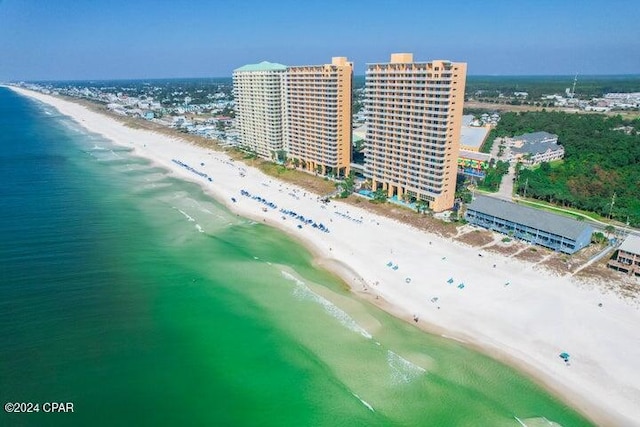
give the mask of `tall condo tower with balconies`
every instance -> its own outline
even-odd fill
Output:
[[[236,117],[239,134],[239,146],[252,150],[260,157],[267,159],[275,159],[279,151],[283,149],[282,96],[282,81],[287,68],[285,65],[265,61],[257,64],[249,64],[236,69],[233,73],[233,88],[234,92]]]
[[[366,176],[371,179],[373,191],[381,187],[391,197],[395,196],[402,200],[422,200],[429,203],[429,208],[436,212],[453,208],[466,76],[466,63],[455,63],[444,60],[436,60],[429,62],[414,62],[411,53],[392,53],[390,63],[367,64],[365,81],[366,105],[368,112],[368,123],[366,135],[365,166]]]
[[[353,64],[344,57],[334,57],[331,64],[288,67],[284,79],[283,88],[284,110],[284,140],[288,158],[298,167],[324,175],[345,176],[349,174],[351,158],[351,109]]]

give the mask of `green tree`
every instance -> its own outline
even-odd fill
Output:
[[[355,174],[351,170],[347,177],[340,183],[338,185],[341,189],[340,198],[346,198],[353,193],[355,185]]]
[[[607,225],[604,229],[605,233],[606,231],[607,238],[610,238],[611,234],[615,233],[616,228],[612,225]]]
[[[386,192],[382,189],[377,189],[377,190],[373,192],[373,200],[371,201],[378,203],[385,203],[387,200],[387,196]]]
[[[428,209],[428,202],[424,201],[426,200],[418,199],[415,204],[417,212],[420,213],[425,213]]]

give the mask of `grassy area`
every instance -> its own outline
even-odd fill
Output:
[[[554,169],[558,167],[564,163],[564,161],[563,159],[559,159],[557,160],[556,160],[549,162],[551,169]]]
[[[374,202],[355,195],[351,195],[341,201],[363,208],[368,211],[390,218],[394,219],[400,222],[411,225],[419,229],[445,237],[450,237],[456,234],[457,224],[444,222],[428,214],[421,214],[410,208],[393,203],[374,203]]]
[[[535,200],[536,201],[527,200],[520,198],[514,200],[519,204],[520,204],[547,211],[580,220],[586,217],[599,221],[605,222],[609,222],[607,218],[602,217],[596,213],[578,210],[571,208],[563,208],[555,206],[547,202]]]
[[[549,162],[548,162],[550,167],[552,170],[557,168],[563,164],[564,162],[564,160],[563,159],[559,159]],[[531,170],[535,170],[539,168],[540,168],[541,164],[538,164],[531,167],[530,168]]]
[[[248,165],[256,167],[266,174],[286,182],[294,184],[315,193],[320,195],[324,195],[332,192],[336,189],[335,182],[328,179],[310,174],[299,170],[293,169],[267,161],[254,160]]]

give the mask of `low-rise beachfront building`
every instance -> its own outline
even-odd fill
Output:
[[[524,206],[508,201],[486,196],[477,196],[467,207],[465,218],[469,223],[508,235],[512,237],[557,251],[572,254],[589,245],[593,231],[592,227],[576,220],[566,217]]]
[[[282,98],[282,80],[287,69],[285,65],[265,61],[257,64],[249,64],[236,69],[233,73],[233,85],[237,126],[239,136],[238,146],[252,151],[262,158],[272,160],[276,158],[278,152],[283,149]]]
[[[512,156],[511,160],[516,160],[530,166],[561,159],[564,157],[565,150],[563,146],[558,144],[558,135],[553,134],[546,132],[536,132],[516,136],[507,139],[507,143],[511,148]]]
[[[291,163],[310,172],[339,177],[346,177],[349,173],[351,161],[352,117],[351,113],[353,64],[344,57],[333,57],[331,64],[315,65],[289,66],[285,74],[283,84],[284,114],[283,118],[284,140],[284,147]]]
[[[616,270],[624,272],[630,275],[640,276],[640,236],[628,235],[618,249],[614,258],[609,261],[607,265]]]
[[[451,209],[454,204],[458,157],[466,77],[466,63],[458,63],[445,60],[436,60],[429,62],[414,62],[412,53],[393,53],[389,63],[367,64],[365,80],[366,106],[368,112],[365,157],[365,170],[374,191],[381,187],[391,198],[427,201],[431,210],[438,212]]]
[[[489,167],[491,156],[490,154],[473,151],[461,150],[460,150],[458,158],[458,174],[464,175],[481,180],[485,178],[486,172]]]

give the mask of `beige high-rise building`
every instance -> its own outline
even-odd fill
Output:
[[[258,64],[248,64],[233,71],[233,78],[236,118],[238,129],[240,146],[252,150],[261,158],[273,160],[283,148],[282,97],[282,80],[287,68],[285,65],[265,61]]]
[[[288,158],[298,167],[325,175],[344,176],[349,174],[351,158],[351,113],[353,64],[344,57],[334,57],[331,64],[300,66],[292,66],[288,68],[284,78],[283,90],[284,104],[284,139]]]
[[[366,176],[371,179],[373,189],[383,188],[389,197],[396,196],[400,199],[423,200],[429,203],[429,208],[436,212],[447,210],[453,207],[455,192],[457,166],[466,77],[466,63],[455,63],[444,60],[436,60],[429,62],[414,62],[411,53],[392,54],[390,63],[367,64],[365,81],[368,116],[366,139],[365,164]]]

